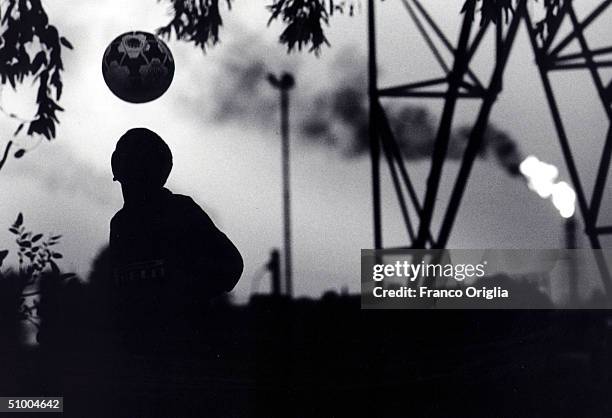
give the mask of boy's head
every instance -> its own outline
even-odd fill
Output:
[[[165,183],[172,168],[172,154],[168,146],[161,137],[152,131],[145,128],[134,128],[129,130],[120,138],[112,155],[111,162],[114,179],[125,185],[135,185],[150,188],[161,188]]]

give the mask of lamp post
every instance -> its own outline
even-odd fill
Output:
[[[281,129],[282,149],[282,168],[283,190],[283,208],[284,230],[284,254],[286,293],[290,298],[292,295],[292,269],[291,246],[290,190],[290,154],[289,131],[289,92],[295,85],[294,77],[289,73],[283,72],[279,78],[273,74],[268,74],[268,80],[273,87],[279,90],[280,94]]]

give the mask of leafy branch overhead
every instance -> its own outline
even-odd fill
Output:
[[[352,15],[360,0],[339,1],[335,0],[272,0],[272,4],[267,7],[271,14],[268,24],[278,19],[286,26],[280,37],[280,42],[288,47],[289,51],[309,46],[311,51],[317,53],[324,44],[329,44],[322,28],[329,23],[329,17],[336,12],[342,13],[346,11]],[[169,38],[174,33],[177,39],[192,42],[203,51],[219,42],[220,29],[223,23],[219,5],[220,1],[225,1],[229,10],[233,0],[168,0],[171,4],[171,19],[168,24],[158,29],[158,34]]]
[[[474,3],[480,3],[481,25],[491,21],[497,24],[500,19],[508,18],[509,14],[513,9],[513,0],[465,0],[462,11],[463,12]]]
[[[470,6],[474,4],[479,7],[478,11],[481,17],[481,25],[491,21],[497,24],[499,20],[507,21],[510,15],[514,10],[516,6],[517,0],[465,0],[462,11],[463,13]],[[565,2],[562,0],[530,0],[536,2],[542,2],[545,12],[544,17],[539,21],[535,22],[535,29],[537,34],[542,37],[553,27],[558,23],[558,18]]]
[[[49,20],[40,0],[7,0],[0,11],[2,24],[0,38],[0,76],[3,86],[8,82],[15,90],[18,83],[23,83],[26,77],[33,76],[38,85],[36,99],[37,109],[36,114],[32,120],[22,122],[16,130],[15,136],[27,125],[27,135],[39,134],[50,140],[56,136],[56,126],[59,122],[56,112],[64,110],[58,104],[63,90],[62,75],[63,68],[62,53],[63,48],[73,49],[71,43],[60,35],[56,27],[49,24]]]
[[[301,50],[305,46],[310,45],[310,51],[319,52],[322,45],[330,45],[324,33],[323,26],[328,26],[330,17],[335,12],[344,13],[346,10],[352,16],[354,12],[357,1],[311,0],[275,0],[268,8],[271,14],[268,24],[279,18],[284,24],[285,28],[280,37],[280,42],[288,47],[289,52],[295,49]]]
[[[540,21],[535,23],[535,29],[537,34],[541,37],[545,36],[546,32],[550,33],[552,28],[560,24],[559,17],[562,16],[561,12],[563,7],[567,3],[563,0],[539,0],[543,2],[545,9],[545,14],[544,18]]]
[[[330,17],[335,13],[352,15],[363,7],[364,0],[272,0],[267,7],[270,13],[268,24],[278,20],[285,26],[279,38],[280,43],[287,46],[289,53],[307,47],[310,52],[319,53],[323,45],[330,45],[323,28],[329,25]],[[173,31],[177,39],[192,42],[203,50],[218,43],[220,39],[220,29],[223,23],[219,5],[219,1],[226,1],[229,10],[233,0],[168,0],[171,4],[172,17],[169,23],[158,30],[159,35],[170,37]],[[516,6],[516,0],[464,0],[464,11],[468,6],[475,5],[480,15],[481,25],[490,21],[497,23],[500,18],[507,19]],[[536,24],[540,32],[555,19],[563,0],[531,0],[542,1],[547,11],[544,20]]]
[[[173,31],[177,39],[192,42],[198,47],[205,51],[207,47],[214,45],[219,41],[219,30],[223,23],[219,8],[219,0],[170,0],[172,4],[172,18],[168,24],[158,29],[158,34],[169,38]],[[232,0],[225,0],[230,10]]]

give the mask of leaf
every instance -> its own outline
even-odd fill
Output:
[[[60,259],[64,257],[63,256],[61,253],[52,253],[52,257],[56,259]]]
[[[13,225],[14,227],[18,227],[22,225],[23,223],[23,217],[22,213],[19,213],[17,218],[14,224]]]
[[[60,37],[60,41],[62,45],[63,45],[69,49],[74,49],[73,45],[64,37]]]
[[[4,260],[7,256],[9,252],[8,250],[4,250],[0,251],[0,266],[1,266]]]
[[[64,85],[60,82],[59,81],[56,85],[56,98],[58,101],[61,97],[63,86]],[[60,121],[56,122],[59,123],[59,122]]]
[[[44,51],[39,51],[36,55],[32,61],[31,65],[31,69],[30,69],[32,74],[36,74],[43,64],[47,66],[47,59],[46,55]]]
[[[60,270],[58,266],[53,260],[49,260],[49,261],[51,268],[52,272],[57,275],[61,274],[60,273]]]
[[[18,127],[14,133],[14,136],[17,136],[22,129],[23,129],[24,125],[24,123],[21,123]]]
[[[31,240],[32,243],[36,242],[42,238],[43,236],[43,234],[36,234],[38,235],[34,235]]]
[[[16,151],[14,155],[14,158],[18,159],[24,156],[26,151],[24,149],[20,149]]]

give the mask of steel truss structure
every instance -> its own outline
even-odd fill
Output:
[[[598,226],[598,219],[612,157],[612,87],[606,87],[600,74],[600,68],[612,67],[612,47],[590,49],[585,30],[611,6],[612,0],[604,0],[582,21],[577,17],[572,0],[564,0],[551,19],[547,20],[546,30],[538,31],[527,6],[530,0],[515,0],[512,13],[504,17],[500,10],[495,21],[480,21],[477,15],[478,0],[467,0],[464,7],[458,41],[452,44],[419,0],[400,0],[446,76],[384,88],[378,87],[375,0],[369,0],[368,22],[369,42],[370,149],[373,185],[374,248],[383,248],[381,193],[381,159],[386,160],[410,243],[407,247],[418,248],[446,248],[475,161],[482,146],[492,109],[502,89],[505,68],[521,22],[525,23],[560,145],[577,198],[578,205],[591,247],[596,249],[601,248],[600,235],[612,233],[612,225]],[[591,198],[587,198],[549,76],[551,71],[570,70],[588,70],[610,125],[603,149]],[[424,198],[419,199],[405,166],[402,151],[394,135],[381,101],[386,98],[426,98],[443,100],[443,109],[434,144]],[[439,188],[450,139],[453,120],[458,101],[466,99],[480,101],[480,105],[440,227],[437,233],[431,230],[432,218],[438,200]],[[485,35],[488,31],[495,31],[495,60],[488,84],[484,84],[469,67]],[[446,63],[437,45],[443,45],[452,55],[452,63]],[[559,30],[564,22],[569,22],[572,30],[562,37]],[[573,41],[579,45],[578,53],[564,53]],[[612,294],[612,286],[607,286],[608,294]],[[606,265],[601,266],[607,273]]]

